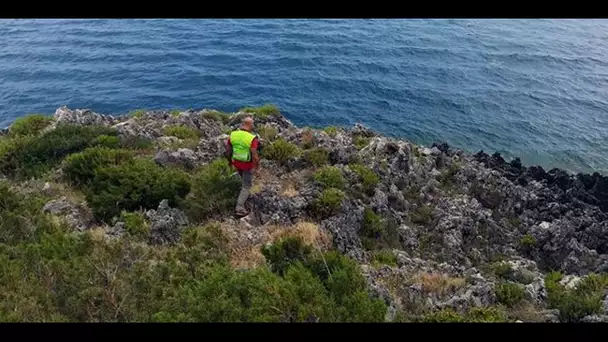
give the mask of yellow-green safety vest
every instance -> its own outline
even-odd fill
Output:
[[[256,135],[253,134],[244,130],[236,130],[231,133],[230,137],[230,141],[232,148],[232,159],[238,161],[247,162],[251,160],[251,154],[250,152],[251,144]]]

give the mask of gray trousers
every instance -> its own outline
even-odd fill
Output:
[[[252,185],[252,171],[238,171],[239,174],[242,180],[242,184],[240,192],[237,201],[236,207],[236,211],[244,211],[245,209],[244,205],[249,196],[250,189]]]

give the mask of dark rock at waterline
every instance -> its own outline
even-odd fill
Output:
[[[591,175],[580,173],[576,175],[570,174],[566,171],[558,168],[554,168],[547,172],[540,166],[534,166],[526,167],[522,166],[521,161],[517,158],[510,162],[506,162],[499,153],[494,153],[491,157],[486,152],[481,151],[474,155],[474,159],[483,164],[487,167],[501,172],[505,177],[511,181],[524,185],[533,180],[539,182],[543,182],[550,188],[556,188],[560,190],[565,194],[560,199],[565,202],[570,202],[575,198],[585,203],[597,206],[604,212],[608,212],[608,177],[603,176],[596,172]]]

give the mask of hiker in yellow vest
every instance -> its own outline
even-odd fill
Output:
[[[246,216],[248,213],[244,206],[249,195],[249,191],[252,185],[252,179],[253,173],[259,164],[259,156],[258,151],[259,143],[259,139],[256,135],[252,133],[254,128],[254,122],[252,117],[245,117],[242,121],[240,129],[233,131],[230,136],[227,142],[226,155],[228,159],[237,170],[242,179],[242,187],[237,200],[237,204],[235,210],[237,216]]]

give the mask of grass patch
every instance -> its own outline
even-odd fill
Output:
[[[437,176],[437,179],[443,189],[447,191],[453,190],[455,186],[456,182],[456,176],[460,170],[462,166],[458,163],[454,162],[449,165],[447,169]]]
[[[332,166],[326,166],[317,170],[313,175],[313,180],[320,185],[325,189],[329,188],[344,189],[346,182],[342,174],[342,172],[339,168]]]
[[[9,135],[14,137],[16,136],[37,135],[41,132],[52,123],[53,119],[52,117],[47,116],[39,114],[31,114],[16,119],[9,128]]]
[[[172,117],[176,118],[180,116],[180,111],[176,109],[174,109],[169,112]]]
[[[424,292],[429,293],[440,295],[444,295],[455,291],[461,288],[466,284],[466,280],[463,278],[459,278],[451,277],[447,275],[439,273],[420,273],[414,278],[415,282],[420,283]]]
[[[248,113],[253,114],[254,117],[261,118],[268,118],[272,116],[276,116],[280,115],[280,111],[278,107],[276,105],[270,104],[265,104],[259,107],[246,107],[241,109],[240,111]]]
[[[306,128],[303,132],[301,139],[301,144],[303,149],[307,150],[310,149],[315,146],[315,138],[310,128]]]
[[[174,136],[180,139],[185,139],[183,140],[192,139],[198,139],[200,136],[200,132],[197,130],[189,127],[176,125],[171,125],[173,126],[168,126],[164,128],[163,133],[166,136]]]
[[[488,308],[480,308],[476,307],[463,314],[457,312],[452,309],[445,309],[425,315],[421,320],[422,322],[431,323],[494,323],[507,322],[508,320],[505,312],[497,308],[490,307]]]

